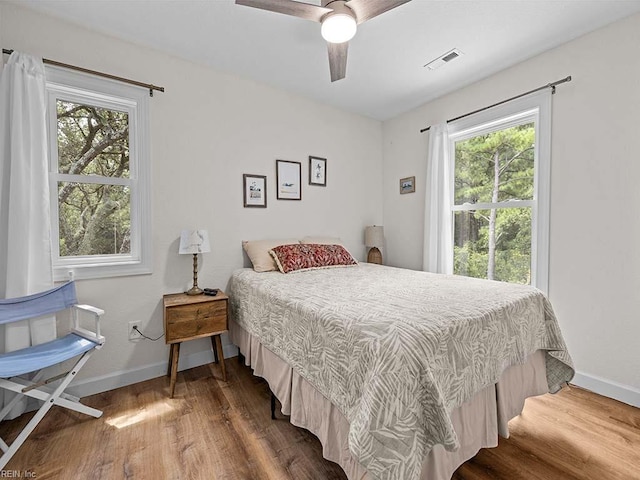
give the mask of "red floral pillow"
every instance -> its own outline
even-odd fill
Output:
[[[269,251],[275,261],[280,272],[285,273],[296,271],[324,268],[357,265],[356,261],[346,249],[342,245],[308,244],[289,244],[275,247]]]

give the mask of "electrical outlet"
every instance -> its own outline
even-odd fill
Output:
[[[136,342],[142,340],[143,338],[139,332],[139,331],[133,327],[140,328],[140,322],[138,321],[130,321],[128,325],[129,326],[128,335],[129,341]]]

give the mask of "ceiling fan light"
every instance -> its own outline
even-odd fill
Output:
[[[357,24],[355,18],[347,14],[339,13],[330,14],[322,21],[321,30],[321,35],[327,42],[334,43],[343,43],[348,41],[354,37],[357,29]]]

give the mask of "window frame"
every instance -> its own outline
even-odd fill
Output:
[[[551,91],[543,91],[510,102],[448,124],[448,145],[450,176],[450,196],[447,200],[452,217],[452,242],[455,224],[453,217],[457,211],[461,211],[527,207],[531,208],[532,229],[531,242],[531,285],[546,293],[548,292],[549,272],[550,196],[551,162]],[[489,202],[455,205],[455,144],[459,141],[492,132],[533,122],[536,134],[534,153],[534,177],[533,198],[529,200],[512,200],[493,203]],[[450,260],[453,272],[453,248]]]
[[[151,201],[150,182],[151,178],[149,148],[149,105],[148,92],[144,89],[91,75],[47,65],[45,69],[46,77],[46,97],[48,108],[47,129],[49,137],[49,173],[53,272],[55,281],[67,280],[71,275],[76,279],[102,278],[152,273]],[[58,181],[65,181],[106,185],[124,185],[130,188],[130,211],[131,225],[130,238],[131,250],[129,254],[95,255],[60,257]],[[63,174],[58,172],[57,117],[56,100],[85,104],[127,112],[129,116],[129,178]]]

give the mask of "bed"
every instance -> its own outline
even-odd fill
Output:
[[[531,287],[456,276],[434,274],[361,263],[355,266],[288,273],[255,271],[249,268],[234,271],[229,286],[231,305],[230,336],[256,374],[265,378],[293,424],[309,429],[322,441],[324,457],[339,464],[349,479],[448,480],[459,465],[476,454],[480,448],[496,446],[498,435],[508,436],[507,421],[520,413],[527,397],[557,391],[574,376],[574,369],[551,306],[541,291]]]

